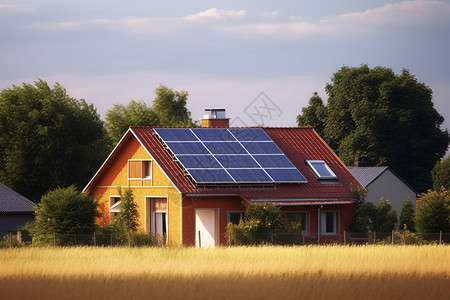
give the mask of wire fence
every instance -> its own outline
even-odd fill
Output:
[[[287,233],[283,232],[271,233],[258,233],[249,238],[234,240],[229,239],[229,245],[253,245],[260,244],[283,245],[316,245],[330,244],[353,245],[378,244],[393,244],[397,245],[414,244],[450,244],[450,232],[445,232],[423,233],[420,235],[407,231],[377,232],[358,233],[357,232],[345,232],[335,235],[320,235],[316,233],[310,233],[306,232],[298,233]],[[139,233],[128,238],[117,234],[60,234],[54,233],[50,235],[48,245],[59,246],[84,246],[101,247],[124,246],[150,246],[159,247],[166,246],[167,236],[160,236],[149,233]],[[0,236],[0,248],[10,247],[33,246],[33,237],[27,233],[19,231]]]

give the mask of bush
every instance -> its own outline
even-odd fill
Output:
[[[414,213],[415,215],[414,209],[414,205],[409,196],[404,200],[401,210],[399,221],[399,227],[405,227],[414,232],[415,231],[414,220]]]
[[[415,225],[417,232],[426,238],[428,233],[436,233],[440,231],[446,232],[450,230],[450,193],[443,187],[439,190],[430,190],[426,193],[422,193],[420,197],[422,204],[417,209],[415,216]]]
[[[95,230],[95,219],[98,215],[97,207],[99,203],[88,196],[76,190],[75,186],[71,186],[67,188],[58,188],[49,192],[41,198],[40,204],[35,213],[36,215],[35,221],[27,225],[26,228],[33,236],[33,245],[52,245],[54,242],[54,234],[92,234]]]
[[[129,245],[133,247],[152,246],[157,246],[164,245],[165,237],[159,237],[152,233],[140,232],[135,232],[131,234],[130,239]]]

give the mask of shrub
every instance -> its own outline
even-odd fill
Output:
[[[442,230],[445,232],[449,231],[450,227],[449,220],[450,222],[450,193],[443,187],[439,190],[430,190],[426,193],[422,193],[420,197],[422,205],[418,207],[415,216],[415,226],[418,233],[425,237],[426,237],[427,233],[436,233]]]
[[[401,227],[405,227],[414,232],[415,231],[414,220],[414,213],[415,215],[414,209],[414,205],[409,196],[404,200],[401,210],[399,221],[399,226]]]

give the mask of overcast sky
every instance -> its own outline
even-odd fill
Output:
[[[70,96],[93,103],[102,117],[115,103],[127,104],[131,99],[152,103],[155,88],[161,84],[178,91],[189,91],[188,106],[194,120],[202,117],[204,108],[225,108],[234,125],[295,126],[297,117],[315,90],[326,102],[325,85],[340,67],[367,64],[371,67],[380,66],[392,68],[398,75],[404,67],[433,90],[435,107],[446,120],[443,126],[450,129],[450,1],[386,1],[380,0],[318,1],[304,0],[278,1],[261,0],[249,1],[169,1],[129,0],[125,1],[103,0],[0,0],[0,89],[32,82],[40,78],[51,84],[58,82],[65,88]]]

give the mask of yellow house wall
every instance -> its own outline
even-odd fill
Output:
[[[100,207],[100,211],[103,216],[96,221],[102,226],[106,226],[110,223],[109,216],[110,197],[119,196],[118,187],[124,189],[128,187],[132,189],[134,198],[139,214],[139,229],[145,231],[150,231],[150,224],[151,220],[149,203],[148,198],[167,198],[168,234],[168,245],[180,245],[182,237],[181,218],[181,195],[149,154],[140,144],[135,138],[129,140],[124,148],[120,149],[120,153],[114,158],[114,162],[108,166],[106,170],[99,175],[101,176],[90,193],[95,199],[99,199]],[[128,180],[128,161],[131,160],[152,160],[152,173],[151,180],[147,179],[139,180]]]

